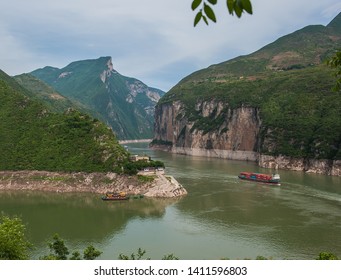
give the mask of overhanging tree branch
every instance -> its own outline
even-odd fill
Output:
[[[216,18],[214,10],[214,6],[218,3],[218,0],[193,0],[191,5],[192,11],[198,11],[194,19],[194,27],[202,20],[208,25],[210,20],[216,22]],[[228,12],[232,15],[236,14],[239,19],[244,11],[250,14],[254,13],[253,12],[252,7],[250,0],[226,0],[226,4],[227,6]]]

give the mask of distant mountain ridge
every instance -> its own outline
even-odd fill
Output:
[[[263,167],[276,167],[341,176],[341,93],[332,91],[335,81],[334,72],[323,62],[341,48],[341,12],[327,26],[317,25],[308,26],[285,36],[251,54],[235,58],[193,73],[183,79],[160,100],[155,110],[155,129],[153,146],[169,150],[175,153],[257,161]]]
[[[277,71],[283,71],[295,69],[300,69],[320,64],[324,62],[326,58],[331,56],[341,45],[341,40],[340,36],[341,30],[341,12],[327,26],[319,25],[313,25],[307,26],[290,34],[284,36],[256,51],[248,55],[240,56],[235,58],[218,64],[212,65],[205,69],[200,70],[191,74],[183,79],[183,83],[190,79],[199,81],[202,80],[213,79],[223,81],[229,81],[240,78],[253,80],[256,76],[260,76],[265,73]]]
[[[136,79],[124,76],[114,70],[111,57],[102,57],[100,58],[73,62],[61,69],[48,66],[31,72],[32,75],[48,84],[55,90],[76,103],[80,104],[96,117],[100,119],[113,129],[115,133],[120,140],[129,139],[143,139],[152,137],[154,122],[154,108],[159,99],[164,95],[163,91],[149,87],[142,82]]]

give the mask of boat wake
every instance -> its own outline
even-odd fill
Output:
[[[312,187],[300,184],[291,183],[285,182],[283,182],[283,184],[282,189],[291,192],[289,193],[296,194],[306,196],[310,196],[310,197],[322,199],[330,201],[335,201],[340,203],[341,205],[341,195],[337,193],[332,193],[325,191],[317,189],[312,188]]]

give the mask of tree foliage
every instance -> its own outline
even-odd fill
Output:
[[[94,247],[94,246],[91,245],[89,246],[84,250],[83,255],[83,259],[86,260],[93,260],[100,256],[103,253],[101,252]]]
[[[132,253],[130,256],[122,254],[123,253],[119,254],[119,260],[141,260],[145,254],[146,252],[147,251],[140,248],[138,248],[137,253]],[[147,258],[148,261],[151,258]]]
[[[144,258],[145,254],[146,254],[146,250],[139,248],[138,249],[136,253],[132,253],[130,256],[126,255],[125,255],[121,253],[118,258],[120,260],[141,260],[145,259],[146,260],[150,260],[150,258]],[[163,256],[162,260],[178,260],[180,259],[173,254],[169,254]]]
[[[58,234],[55,234],[52,239],[53,239],[52,242],[47,243],[50,250],[50,254],[44,256],[39,259],[43,260],[67,260],[70,253],[68,248],[65,244],[64,240],[60,238]],[[84,260],[93,260],[100,256],[103,253],[98,250],[93,247],[95,246],[90,245],[84,250],[83,255]],[[81,260],[81,255],[78,251],[74,251],[69,259],[72,260]]]
[[[202,20],[208,25],[210,19],[212,22],[216,22],[216,16],[214,11],[214,7],[218,2],[218,0],[193,0],[191,6],[192,10],[197,12],[194,21],[194,27]],[[239,19],[244,11],[250,14],[254,13],[253,12],[252,7],[250,0],[226,0],[226,4],[229,14],[233,15],[235,14]]]
[[[159,161],[155,161],[151,160],[152,161],[139,161],[133,162],[129,161],[127,162],[123,165],[123,173],[131,175],[136,175],[138,172],[139,171],[144,169],[145,168],[151,167],[158,168],[158,167],[165,168],[165,166],[163,162]]]
[[[55,234],[53,237],[53,242],[50,242],[49,241],[48,246],[51,252],[51,254],[45,256],[40,259],[49,260],[67,260],[67,256],[69,255],[69,251],[64,242],[65,241],[61,239],[58,234]]]
[[[32,245],[27,239],[25,235],[26,228],[21,219],[17,217],[12,218],[2,214],[0,216],[0,260],[23,260],[28,259],[29,255],[29,250]]]
[[[330,252],[321,252],[318,257],[317,260],[338,260],[338,257],[332,253]]]
[[[337,79],[334,88],[335,91],[340,91],[341,89],[341,50],[340,50],[336,52],[336,53],[331,59],[327,61],[327,63],[331,68],[335,68],[336,70],[335,75]]]

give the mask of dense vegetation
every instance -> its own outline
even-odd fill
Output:
[[[97,171],[120,170],[121,165],[128,160],[128,153],[118,143],[112,131],[99,121],[72,109],[67,110],[64,114],[50,112],[43,104],[29,97],[26,90],[3,72],[0,72],[0,146],[0,170],[15,170],[30,169],[57,171]]]
[[[53,88],[44,83],[40,80],[29,74],[22,74],[14,77],[19,84],[26,89],[26,95],[35,100],[42,102],[47,106],[50,111],[57,112],[63,112],[71,107],[75,107],[75,105],[69,100],[55,91]]]
[[[93,260],[100,256],[103,253],[98,250],[92,245],[90,245],[84,250],[82,255],[77,251],[72,252],[71,257],[69,257],[70,253],[69,249],[65,244],[64,240],[57,234],[56,234],[52,237],[53,241],[48,243],[48,246],[50,250],[50,254],[40,257],[41,260],[82,260],[82,258],[85,260]]]
[[[124,166],[124,173],[132,175],[137,174],[137,172],[146,168],[152,167],[153,168],[165,168],[165,166],[163,162],[159,161],[155,161],[151,160],[152,161],[144,161],[130,162],[126,162]]]
[[[30,256],[30,250],[34,246],[27,239],[26,227],[20,218],[16,217],[10,217],[0,212],[0,260],[27,260]],[[54,241],[47,243],[50,250],[50,254],[41,257],[42,260],[67,260],[70,253],[68,248],[65,244],[64,240],[60,238],[58,234],[55,234],[52,239]],[[69,259],[72,260],[81,260],[82,258],[86,260],[91,260],[95,259],[101,255],[100,251],[96,249],[90,244],[84,251],[82,256],[78,251],[74,251]]]
[[[24,260],[29,258],[29,249],[33,246],[28,240],[26,236],[26,227],[19,218],[15,217],[12,218],[7,216],[0,213],[0,260]]]
[[[194,123],[192,130],[198,129],[206,133],[214,131],[223,133],[222,125],[227,119],[227,110],[242,107],[251,107],[259,109],[262,124],[259,139],[259,152],[274,155],[287,155],[295,157],[327,159],[341,159],[341,92],[332,90],[335,84],[335,78],[333,70],[324,62],[340,48],[341,38],[340,30],[341,18],[341,13],[326,27],[321,25],[309,26],[283,37],[252,54],[240,57],[218,64],[196,72],[183,79],[180,83],[171,89],[160,101],[158,106],[178,100],[184,104],[185,110],[179,118],[184,118]],[[196,107],[198,103],[211,100],[222,101],[226,106],[218,117],[214,111],[211,116],[203,117]]]

